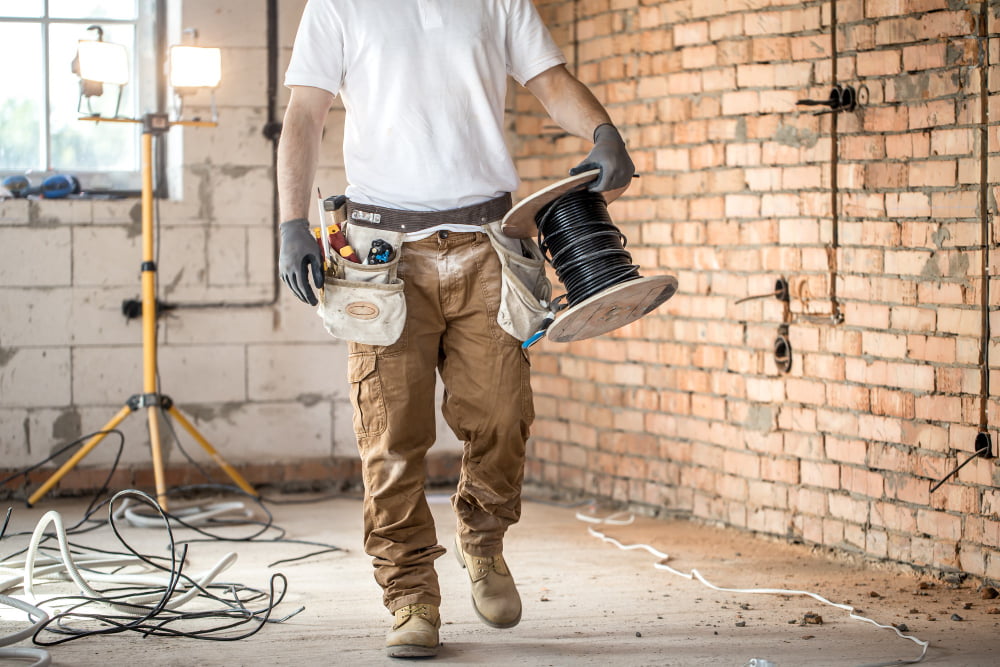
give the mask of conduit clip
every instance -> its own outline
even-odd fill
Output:
[[[825,106],[829,107],[828,109],[816,111],[814,115],[845,111],[853,111],[857,106],[857,94],[855,90],[852,86],[842,86],[838,84],[832,88],[827,98],[823,100],[803,99],[797,101],[797,105],[810,106]]]

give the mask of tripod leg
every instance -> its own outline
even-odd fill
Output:
[[[115,416],[104,425],[98,433],[94,436],[55,472],[28,500],[28,505],[32,506],[47,493],[94,448],[120,423],[131,413],[132,407],[126,404]]]
[[[150,405],[147,409],[147,416],[156,491],[158,503],[163,510],[167,511],[167,503],[165,479],[159,425],[159,413],[160,407]]]
[[[168,410],[168,414],[174,418],[200,445],[212,458],[219,467],[244,491],[252,496],[257,497],[258,495],[254,489],[232,466],[225,461],[211,445],[195,428],[173,404]]]

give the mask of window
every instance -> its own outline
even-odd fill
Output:
[[[35,186],[52,173],[74,174],[87,191],[119,191],[140,189],[140,124],[84,121],[78,118],[93,111],[105,117],[113,116],[119,91],[117,86],[107,85],[101,97],[81,98],[79,77],[71,71],[78,40],[98,39],[98,25],[105,41],[125,45],[130,57],[129,83],[122,87],[118,116],[137,118],[158,108],[157,33],[158,0],[21,0],[0,3],[0,57],[4,73],[0,91],[0,175],[26,174]]]

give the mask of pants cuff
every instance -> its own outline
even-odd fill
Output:
[[[440,595],[434,595],[427,593],[412,593],[387,602],[386,606],[393,615],[399,609],[412,604],[428,604],[440,607],[441,599]]]

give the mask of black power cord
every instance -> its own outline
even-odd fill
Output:
[[[535,218],[538,229],[538,244],[555,270],[560,281],[566,288],[568,305],[573,306],[606,289],[629,280],[640,278],[638,266],[631,263],[631,255],[624,248],[626,241],[624,236],[611,220],[604,197],[601,193],[581,189],[568,192],[552,202],[536,214]]]
[[[193,531],[202,537],[178,541],[178,544],[216,541],[249,543],[294,544],[320,548],[319,550],[273,562],[269,567],[284,563],[303,560],[314,556],[341,551],[341,547],[327,543],[289,538],[285,529],[275,524],[271,513],[264,502],[276,504],[293,504],[318,502],[344,496],[340,494],[333,494],[319,498],[283,501],[254,496],[233,485],[215,483],[206,471],[187,452],[168,420],[164,420],[183,455],[201,474],[208,482],[203,484],[176,486],[167,490],[167,495],[173,496],[207,492],[235,494],[255,505],[266,520],[256,521],[248,518],[230,519],[215,517],[208,520],[205,525],[196,525],[179,515],[172,514],[157,507],[157,513],[175,524]],[[66,535],[78,535],[98,529],[108,524],[108,520],[92,518],[100,509],[112,501],[104,497],[120,462],[125,442],[124,435],[117,429],[85,435],[61,447],[46,458],[0,481],[0,487],[19,477],[26,477],[31,472],[101,433],[118,435],[119,439],[117,451],[111,468],[103,483],[91,500],[81,520],[65,529]],[[254,527],[248,534],[235,536],[221,533],[214,530],[241,525]],[[108,551],[89,546],[83,547],[71,544],[76,552],[88,551],[121,556],[120,552]],[[0,555],[0,564],[27,552],[25,548],[14,552]],[[46,533],[40,544],[42,549],[55,538],[55,534]],[[0,533],[0,540],[5,536],[10,514],[9,508]],[[26,532],[10,534],[11,537],[31,534]],[[111,527],[116,530],[112,519]],[[270,530],[274,534],[266,536]]]
[[[302,607],[281,619],[271,619],[274,609],[282,602],[287,589],[287,580],[280,572],[271,576],[268,592],[233,584],[210,584],[203,587],[182,572],[188,547],[175,541],[168,516],[150,496],[139,491],[127,490],[118,493],[108,501],[110,526],[127,551],[152,567],[170,573],[159,600],[153,606],[129,601],[133,596],[149,596],[149,587],[135,590],[126,586],[107,591],[110,595],[97,598],[86,596],[66,596],[48,601],[80,601],[68,610],[54,616],[35,633],[34,642],[41,646],[52,646],[87,637],[133,631],[146,636],[168,636],[217,641],[236,641],[253,635],[270,622],[282,622],[300,612]],[[121,498],[132,498],[152,508],[161,518],[169,539],[170,567],[163,566],[132,548],[117,529],[114,504]],[[218,609],[189,612],[171,610],[167,606],[181,581],[197,589],[199,598],[210,600],[222,606]],[[94,602],[105,604],[109,602],[137,610],[135,615],[84,613],[80,610]],[[95,630],[74,628],[67,624],[75,619],[96,621],[105,626]],[[198,621],[196,630],[184,630],[168,627],[183,621]],[[64,636],[54,641],[41,640],[39,636],[43,630]],[[222,620],[222,625],[204,628],[205,619]],[[253,611],[247,605],[262,599],[266,601],[263,607]],[[248,630],[235,635],[230,631],[248,624],[254,625]],[[213,590],[225,591],[225,596],[214,594]],[[281,582],[281,592],[276,591],[276,582]]]

